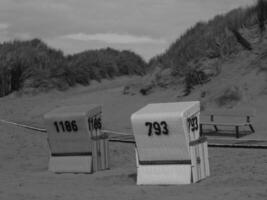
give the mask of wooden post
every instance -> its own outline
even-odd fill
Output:
[[[200,136],[203,136],[203,124],[200,124]]]
[[[209,165],[208,152],[208,143],[206,139],[202,144],[203,145],[204,153],[205,157],[204,155],[205,169],[205,173],[206,177],[210,176],[210,169]]]
[[[236,138],[239,138],[239,126],[235,126],[236,134]]]
[[[97,137],[92,137],[92,158],[93,172],[99,171],[98,170],[98,157],[97,142],[98,142],[96,138]]]
[[[196,151],[196,147],[194,146],[190,146],[190,151],[192,163],[191,165],[193,166],[191,166],[192,170],[192,183],[196,183],[199,179],[198,180],[197,165],[197,160]]]
[[[109,169],[110,158],[109,149],[109,142],[108,135],[106,134],[104,134],[105,140],[104,138],[105,153],[105,169]]]
[[[250,130],[251,128],[252,133],[255,133],[255,131],[252,125],[250,124],[249,123]]]
[[[99,142],[100,144],[100,157],[101,165],[100,170],[104,170],[105,168],[105,147],[104,140],[102,137]]]
[[[203,142],[198,145],[198,146],[200,150],[200,163],[201,175],[201,179],[204,179],[206,177],[205,168],[205,157],[204,153],[205,153],[204,151]]]
[[[246,116],[246,122],[249,123],[250,123],[250,116]]]
[[[211,122],[215,121],[214,120],[214,115],[211,115],[210,118]]]
[[[93,168],[94,172],[101,170],[104,170],[109,168],[109,148],[108,139],[108,135],[104,133],[105,134],[103,134],[93,137],[92,138],[93,143],[92,147],[93,163]]]

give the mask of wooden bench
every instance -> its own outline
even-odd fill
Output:
[[[253,134],[255,131],[251,123],[251,118],[255,116],[255,112],[256,111],[247,109],[248,110],[208,110],[201,113],[200,124],[200,133],[202,136],[203,132],[203,127],[204,125],[213,126],[216,132],[218,131],[218,126],[231,126],[235,127],[236,138],[239,138],[239,127],[244,126],[248,126]]]

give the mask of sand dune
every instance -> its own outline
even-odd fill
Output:
[[[161,199],[255,199],[264,199],[267,194],[267,163],[267,157],[266,150],[254,149],[235,149],[209,148],[211,171],[210,177],[196,184],[175,186],[136,186],[136,174],[134,150],[134,144],[111,143],[111,169],[93,174],[53,174],[47,170],[49,154],[45,133],[40,133],[0,123],[0,170],[0,199],[20,199],[24,200],[39,199],[74,199],[78,200],[91,199]],[[177,94],[174,89],[160,90],[148,96],[143,96],[139,94],[132,96],[122,95],[122,88],[128,81],[135,81],[139,78],[123,78],[119,80],[107,81],[101,84],[94,84],[88,87],[77,87],[65,92],[54,91],[34,96],[28,95],[19,96],[14,95],[6,97],[0,99],[0,118],[44,127],[42,116],[48,111],[58,106],[67,105],[98,103],[103,105],[104,128],[108,129],[131,132],[130,119],[130,114],[150,102],[164,102],[177,101]],[[255,126],[257,133],[250,136],[263,138],[266,132],[265,117],[265,110],[261,109],[267,100],[263,98],[254,100],[253,106],[258,110]],[[194,99],[194,95],[190,98]]]

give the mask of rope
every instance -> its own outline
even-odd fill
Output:
[[[42,132],[47,132],[47,130],[43,128],[40,128],[28,125],[18,123],[14,122],[1,119],[0,118],[0,122],[13,125],[24,128],[37,131]],[[113,130],[108,130],[102,129],[103,134],[104,133],[107,133],[119,135],[128,136],[132,136],[132,135],[127,133],[115,131]]]
[[[1,119],[0,118],[0,122],[13,125],[24,128],[37,131],[42,132],[47,132],[47,130],[42,128],[39,128],[23,124],[21,124],[14,122],[9,121]]]
[[[255,145],[245,144],[245,142],[266,142],[267,144],[267,140],[243,139],[234,140],[232,141],[236,141],[241,142],[239,143],[229,143],[231,144],[223,143],[219,143],[214,141],[221,141],[225,140],[225,141],[229,140],[229,141],[233,139],[224,139],[214,138],[212,143],[212,139],[208,142],[208,146],[211,147],[220,147],[239,148],[246,148],[263,149],[267,149],[267,145]],[[134,136],[131,134],[116,131],[112,130],[102,130],[103,133],[105,133],[109,134],[109,141],[114,142],[133,143],[135,143]],[[18,123],[1,119],[0,118],[0,122],[13,125],[27,129],[45,133],[48,131],[44,128],[40,128],[28,125]]]
[[[133,136],[133,135],[126,133],[116,131],[112,130],[103,130],[102,128],[102,132],[108,134],[109,134],[109,141],[116,142],[133,143],[135,143]],[[0,122],[7,124],[16,125],[14,126],[21,127],[27,129],[36,131],[40,132],[47,133],[47,131],[46,129],[32,126],[19,123],[14,122],[1,119],[0,118]]]

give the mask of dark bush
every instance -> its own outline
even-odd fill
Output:
[[[265,21],[267,18],[267,1],[265,0],[258,0],[257,5],[257,15],[259,27],[259,28],[262,33],[265,29]]]
[[[199,60],[202,58],[210,58],[224,57],[236,53],[239,49],[239,42],[244,47],[249,50],[252,48],[248,41],[240,34],[239,30],[242,28],[252,26],[257,24],[257,5],[253,5],[249,7],[235,9],[223,15],[219,15],[206,22],[199,22],[189,29],[182,35],[162,54],[151,59],[149,63],[149,68],[154,68],[159,65],[163,68],[171,68],[174,76],[179,76],[184,78],[188,70],[189,63],[193,61]],[[261,14],[259,18],[263,21],[262,19],[266,14],[266,5],[263,9],[259,9]],[[191,69],[198,69],[195,64]],[[230,26],[233,34],[229,30]]]
[[[224,90],[222,95],[216,98],[215,101],[218,106],[232,105],[237,103],[242,99],[242,95],[238,87],[232,86],[234,87],[230,87]]]
[[[251,44],[241,35],[237,29],[231,28],[233,29],[230,29],[236,38],[240,45],[241,44],[245,49],[249,50],[252,50]]]
[[[27,87],[32,88],[40,88],[40,90],[48,90],[54,88],[62,90],[67,88],[76,84],[89,85],[91,80],[96,80],[100,82],[102,78],[114,78],[115,76],[128,75],[143,75],[146,71],[146,63],[141,57],[130,51],[118,51],[110,48],[98,50],[86,51],[70,56],[65,57],[62,52],[48,47],[45,43],[38,39],[34,39],[29,41],[20,41],[6,42],[0,45],[0,97]]]
[[[195,70],[193,69],[186,73],[184,81],[185,84],[184,95],[185,96],[189,95],[191,91],[194,87],[196,85],[202,84],[208,81],[209,79],[209,78],[204,72],[199,70]]]

